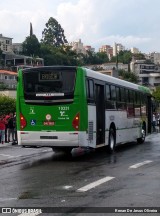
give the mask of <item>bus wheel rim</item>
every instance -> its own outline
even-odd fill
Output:
[[[110,136],[110,148],[113,149],[114,147],[114,137],[112,133]]]

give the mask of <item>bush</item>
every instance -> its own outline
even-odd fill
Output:
[[[9,96],[0,95],[0,115],[7,114],[12,113],[10,112],[14,113],[16,110],[16,99],[8,97]]]

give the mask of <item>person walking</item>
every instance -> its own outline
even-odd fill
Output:
[[[1,139],[1,143],[4,144],[5,140],[5,122],[3,114],[1,117],[0,115],[0,133]]]
[[[9,114],[8,114],[4,116],[5,124],[5,141],[7,144],[8,140],[8,119],[10,118]]]
[[[152,120],[153,132],[156,132],[156,117],[155,113],[153,113]]]
[[[18,144],[17,134],[17,130],[16,119],[16,113],[14,113],[13,119],[14,133],[14,142],[13,140],[12,145],[14,145]]]
[[[9,141],[14,142],[14,122],[13,113],[10,113],[10,118],[8,120],[8,142],[11,142]],[[11,137],[12,139],[13,140],[10,139]]]

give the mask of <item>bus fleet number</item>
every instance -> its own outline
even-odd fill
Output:
[[[59,110],[63,110],[64,111],[69,110],[69,107],[59,107]]]

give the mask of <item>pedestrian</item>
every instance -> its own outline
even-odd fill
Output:
[[[153,132],[156,132],[156,117],[155,113],[153,113],[152,120]]]
[[[8,142],[11,142],[9,141],[14,142],[14,122],[13,124],[14,120],[13,117],[13,113],[10,113],[10,118],[8,120]],[[10,139],[11,137],[12,139],[13,140]]]
[[[8,120],[10,117],[8,113],[7,116],[6,114],[4,118],[5,122],[5,141],[7,144],[8,140]]]
[[[13,140],[12,145],[14,145],[18,144],[17,134],[17,130],[16,119],[16,113],[14,113],[13,119],[14,133],[14,142]]]
[[[4,144],[5,140],[5,120],[3,115],[1,116],[0,117],[0,133],[1,139],[1,143]]]

